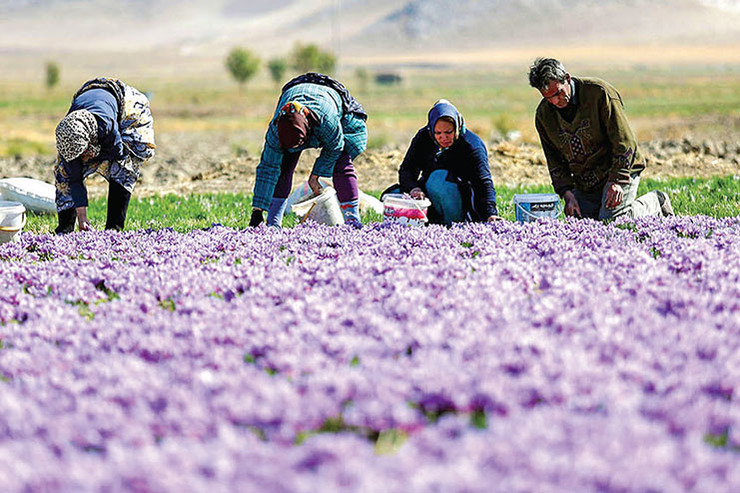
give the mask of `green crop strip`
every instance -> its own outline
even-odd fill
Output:
[[[172,194],[131,199],[126,230],[171,228],[181,233],[197,229],[206,229],[219,225],[239,229],[247,228],[251,211],[251,194],[221,193],[181,196]],[[714,217],[733,217],[740,214],[740,176],[705,178],[644,179],[640,183],[638,195],[654,190],[662,190],[669,194],[675,211],[679,215],[696,215],[701,214]],[[514,194],[531,193],[552,193],[552,187],[547,184],[530,186],[497,186],[497,201],[500,215],[510,221],[514,221],[514,206],[512,201]],[[57,219],[55,215],[39,215],[30,213],[25,231],[41,233],[54,231]],[[107,199],[97,198],[91,201],[89,213],[93,224],[102,225],[105,221]],[[371,210],[362,217],[364,224],[381,221],[382,217]],[[295,214],[287,214],[284,223],[284,227],[293,227],[299,222]],[[53,256],[49,253],[42,255],[44,261],[52,260]],[[371,194],[377,196],[379,192]]]

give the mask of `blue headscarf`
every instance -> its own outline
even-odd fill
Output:
[[[455,123],[455,141],[464,134],[466,130],[463,118],[455,106],[445,99],[441,99],[433,105],[428,114],[428,123],[427,128],[432,138],[434,139],[434,128],[438,120],[442,117],[450,117]]]

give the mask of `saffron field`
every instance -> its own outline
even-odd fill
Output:
[[[0,245],[0,492],[430,492],[734,492],[740,484],[740,218],[693,216],[603,223],[573,220],[409,228],[373,223],[360,230],[306,224],[291,229],[218,227],[181,233],[170,229],[79,233],[62,237],[25,232],[17,242]]]

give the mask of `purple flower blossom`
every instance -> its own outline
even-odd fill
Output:
[[[520,224],[504,223],[418,228],[378,224],[359,230],[308,225],[287,229],[262,228],[239,231],[219,226],[182,235],[173,231],[95,232],[62,236],[22,234],[18,242],[0,245],[0,491],[344,491],[605,491],[733,491],[740,482],[740,412],[736,403],[740,389],[740,219],[671,218],[603,223],[587,220]]]

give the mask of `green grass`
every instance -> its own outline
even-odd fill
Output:
[[[0,156],[13,156],[11,157],[22,156],[39,155],[50,154],[54,151],[53,147],[47,144],[24,138],[15,138],[5,139],[0,136]]]
[[[678,215],[697,215],[701,214],[716,217],[732,217],[740,215],[740,176],[729,177],[718,177],[707,179],[683,178],[661,179],[649,179],[641,180],[638,190],[638,196],[653,190],[661,190],[669,194],[674,209]],[[521,193],[553,193],[551,186],[547,185],[507,187],[497,187],[497,194],[499,211],[502,217],[513,220],[514,216],[513,195]]]
[[[130,203],[126,229],[130,230],[171,228],[183,232],[211,227],[214,223],[239,229],[247,226],[251,212],[251,196],[247,194],[222,193],[182,196],[168,195],[137,198],[135,194]],[[715,217],[732,217],[740,215],[740,177],[717,177],[709,179],[680,178],[663,180],[644,180],[640,182],[639,195],[652,190],[663,190],[670,195],[675,211],[680,215],[693,215],[702,214]],[[523,193],[552,193],[552,188],[548,185],[497,187],[499,213],[507,220],[514,221],[513,195]],[[57,220],[55,215],[40,215],[30,214],[25,230],[40,233],[53,231]],[[102,228],[105,222],[106,202],[105,198],[94,198],[91,202],[88,214],[96,228]],[[371,212],[364,215],[363,222],[368,223],[382,220],[381,215]],[[296,215],[288,214],[283,225],[290,228],[298,222]],[[377,191],[371,195],[379,196]]]
[[[139,198],[134,194],[129,205],[126,229],[160,229],[170,227],[178,231],[186,231],[205,228],[217,223],[238,228],[247,226],[251,213],[251,197],[245,194],[233,194],[227,193],[190,195],[185,197],[172,194]],[[101,197],[90,199],[88,215],[94,227],[101,229],[105,226],[107,200]],[[56,215],[42,215],[30,214],[25,230],[40,232],[53,231],[57,223]]]
[[[709,179],[681,178],[661,180],[645,180],[640,183],[639,194],[654,189],[659,189],[668,193],[675,211],[682,215],[694,215],[701,214],[716,217],[732,217],[740,215],[740,176],[731,176],[729,177],[717,177]]]
[[[59,90],[47,91],[37,88],[25,86],[21,87],[3,87],[2,95],[0,95],[0,109],[3,113],[5,117],[12,117],[16,118],[25,116],[58,115],[63,116],[66,112],[71,102],[71,97],[75,90],[68,93]]]

